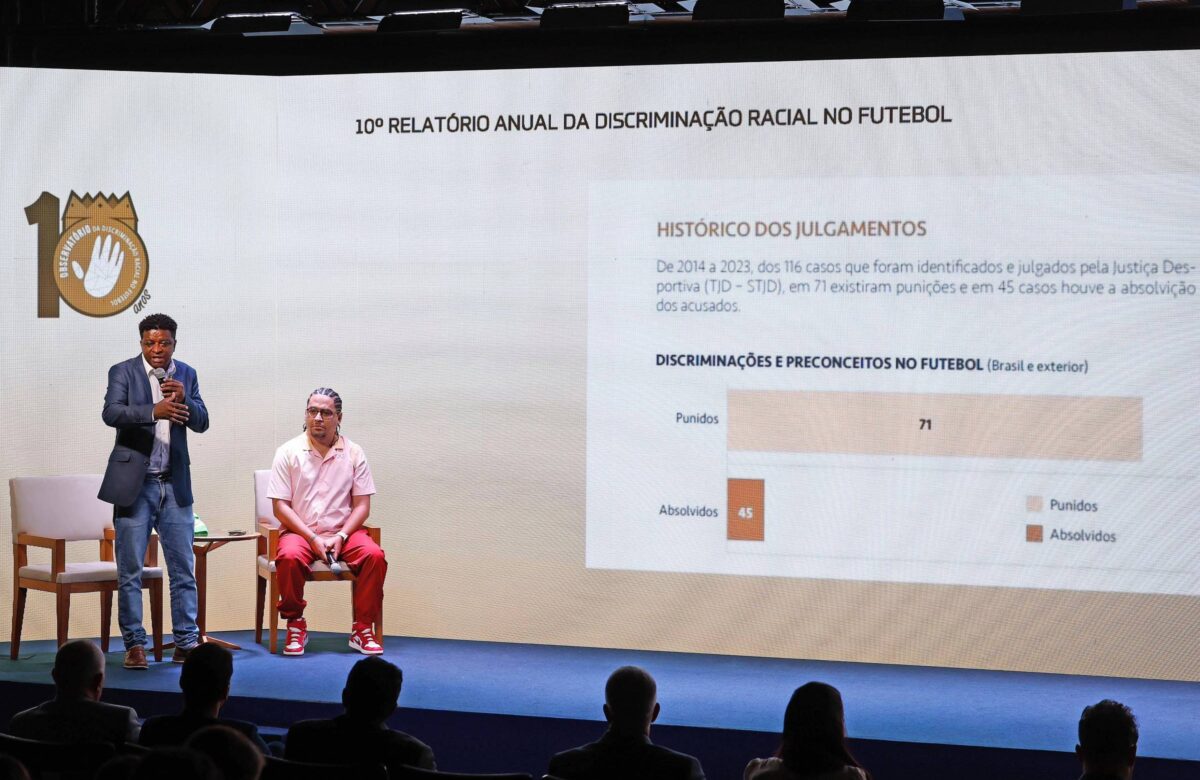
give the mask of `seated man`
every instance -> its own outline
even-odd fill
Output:
[[[215,725],[202,728],[190,737],[185,746],[209,757],[225,780],[258,780],[265,764],[265,759],[260,747],[251,742],[244,734],[222,725]]]
[[[609,724],[608,730],[598,741],[554,755],[549,764],[549,774],[569,780],[704,780],[704,773],[697,758],[653,744],[649,738],[651,723],[659,716],[660,708],[656,700],[656,685],[654,679],[645,671],[637,667],[627,666],[616,670],[607,681],[603,711]]]
[[[436,769],[433,752],[430,747],[410,735],[390,729],[386,724],[387,718],[396,710],[403,679],[401,669],[380,658],[365,658],[352,667],[342,694],[344,713],[330,720],[310,720],[297,722],[290,727],[286,740],[285,759],[315,763],[380,763],[387,767],[389,776],[398,777],[402,765],[431,770]]]
[[[263,754],[269,753],[268,747],[260,735],[255,724],[244,721],[219,718],[219,711],[229,697],[233,666],[233,655],[226,649],[214,643],[204,643],[189,652],[183,664],[179,681],[184,700],[182,713],[175,715],[161,715],[148,718],[143,725],[140,736],[140,744],[150,747],[183,745],[193,733],[208,726],[223,725],[238,731],[252,741]]]
[[[56,689],[56,698],[18,713],[11,720],[7,733],[20,737],[45,741],[78,743],[93,742],[107,742],[117,745],[137,741],[139,730],[137,714],[132,708],[100,702],[105,676],[105,657],[97,646],[85,639],[66,642],[57,652],[52,673]]]
[[[343,401],[333,389],[319,387],[307,398],[305,432],[277,448],[268,490],[275,516],[284,528],[278,543],[276,570],[280,594],[279,613],[288,621],[283,655],[302,656],[307,640],[303,593],[313,560],[345,561],[357,578],[349,646],[365,654],[381,654],[384,649],[372,630],[382,611],[383,585],[387,567],[383,552],[362,527],[369,515],[371,495],[376,492],[371,473],[362,449],[340,434]]]
[[[1078,726],[1079,742],[1076,747],[1076,754],[1082,765],[1083,773],[1080,780],[1128,780],[1132,777],[1139,735],[1136,720],[1128,707],[1114,700],[1104,700],[1084,708]]]

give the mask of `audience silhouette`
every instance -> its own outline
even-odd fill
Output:
[[[625,666],[614,671],[607,681],[603,711],[609,726],[603,736],[595,742],[559,753],[549,761],[549,774],[567,780],[703,780],[704,774],[699,761],[693,757],[652,743],[649,737],[651,725],[661,711],[656,696],[656,683],[649,673],[639,667]]]
[[[0,754],[0,780],[31,780],[30,774],[21,762],[11,756]]]
[[[1080,780],[1128,780],[1132,777],[1139,735],[1136,719],[1129,707],[1116,701],[1107,699],[1084,708],[1078,726],[1078,742],[1075,751],[1082,765],[1082,774]]]
[[[836,687],[820,682],[809,682],[795,690],[785,710],[783,732],[780,747],[774,757],[752,760],[745,769],[744,780],[869,780],[870,775],[856,760],[847,747],[842,698]]]
[[[123,750],[100,767],[90,767],[85,775],[93,780],[259,780],[267,764],[268,748],[254,723],[218,717],[229,696],[234,656],[217,644],[205,643],[190,652],[179,674],[184,706],[180,714],[150,717],[140,731],[142,747],[124,745],[138,741],[139,725],[133,708],[100,702],[105,680],[105,657],[92,641],[76,640],[64,644],[56,654],[52,672],[56,698],[13,715],[8,731],[14,736],[51,743],[109,743]],[[396,710],[403,682],[402,670],[376,655],[357,662],[349,672],[342,694],[344,712],[336,718],[295,722],[288,731],[285,758],[315,764],[383,764],[391,777],[404,776],[403,766],[435,771],[434,751],[418,739],[388,727],[387,720]],[[625,666],[613,671],[606,684],[603,711],[609,727],[597,741],[558,753],[549,760],[549,775],[564,780],[705,780],[699,759],[652,743],[649,731],[661,712],[654,677],[639,667]],[[742,780],[871,780],[871,774],[855,759],[847,744],[843,700],[837,688],[823,682],[809,682],[794,691],[786,708],[780,744],[774,756],[750,760]],[[1079,780],[1132,780],[1140,729],[1129,706],[1107,699],[1082,709],[1075,752],[1083,768]],[[0,780],[29,780],[37,774],[40,753],[18,752],[30,765],[0,753]],[[9,740],[14,753],[37,744]],[[36,747],[59,755],[62,751],[54,744]]]
[[[96,771],[93,780],[132,780],[143,758],[140,754],[118,754],[101,765]]]
[[[242,732],[224,725],[212,725],[198,730],[187,740],[186,747],[208,756],[222,775],[225,780],[257,780],[265,763],[265,759],[260,747],[253,742]]]
[[[184,747],[169,746],[156,748],[145,755],[138,764],[133,774],[133,780],[224,780],[208,756]]]
[[[223,725],[241,733],[266,755],[269,751],[255,724],[249,722],[219,717],[219,711],[228,699],[233,671],[233,656],[228,650],[214,643],[204,643],[189,651],[180,673],[179,684],[184,699],[182,712],[176,715],[153,716],[147,719],[141,730],[140,743],[147,746],[183,745],[192,734],[208,726]]]
[[[132,708],[100,702],[105,678],[105,657],[96,645],[86,640],[73,640],[62,645],[56,654],[52,674],[56,690],[56,698],[13,715],[7,732],[16,736],[44,741],[76,743],[93,742],[109,742],[115,745],[137,741],[139,730],[137,714]]]
[[[285,754],[286,759],[316,763],[380,763],[386,766],[391,776],[399,776],[400,766],[413,766],[424,769],[435,769],[434,754],[430,747],[412,736],[389,728],[385,721],[396,710],[403,680],[402,671],[396,666],[376,656],[362,659],[352,667],[342,693],[344,713],[332,719],[305,720],[295,723],[288,731]]]

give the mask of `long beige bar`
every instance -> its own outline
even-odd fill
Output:
[[[1098,461],[1140,461],[1143,447],[1142,398],[1134,397],[778,391],[729,390],[728,395],[728,450],[733,451],[816,453],[904,456],[947,456]]]

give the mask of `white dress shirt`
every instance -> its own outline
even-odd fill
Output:
[[[155,440],[147,469],[147,473],[161,473],[169,471],[170,465],[170,419],[153,420],[153,410],[151,410],[151,420],[155,425]],[[149,383],[154,404],[161,402],[164,398],[159,381],[152,375],[153,369],[143,356],[142,361]],[[167,378],[173,377],[176,369],[173,360],[167,370]]]

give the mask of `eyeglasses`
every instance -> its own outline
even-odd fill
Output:
[[[313,407],[306,408],[306,415],[311,418],[315,419],[320,418],[331,418],[336,417],[338,413],[333,410],[329,410]]]

